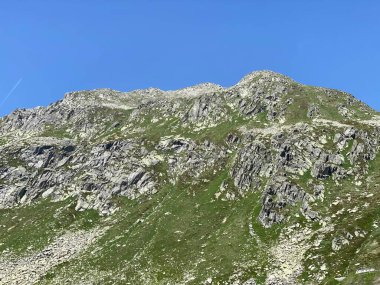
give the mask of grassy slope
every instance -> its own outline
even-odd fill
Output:
[[[262,281],[265,277],[264,268],[267,259],[265,249],[269,244],[270,238],[263,239],[263,243],[258,246],[258,241],[249,234],[249,225],[260,201],[258,194],[253,192],[244,199],[233,201],[216,200],[214,195],[218,190],[222,180],[226,178],[226,171],[214,176],[209,182],[193,187],[180,188],[169,186],[162,190],[151,199],[143,201],[131,201],[119,199],[122,209],[111,219],[101,221],[106,225],[110,225],[111,229],[100,239],[93,249],[89,249],[85,255],[71,262],[52,270],[46,278],[45,283],[49,283],[49,279],[73,273],[86,272],[93,270],[111,272],[119,276],[114,279],[105,273],[99,282],[103,284],[125,284],[120,275],[133,284],[141,284],[144,280],[152,284],[174,284],[184,279],[187,273],[196,278],[188,284],[199,284],[211,276],[217,277],[213,281],[225,281],[239,268],[245,268],[244,273],[246,279],[253,276]],[[98,245],[102,248],[98,253],[90,254]]]
[[[41,250],[45,246],[55,237],[59,236],[64,230],[86,229],[90,228],[96,224],[99,218],[98,213],[92,210],[84,212],[78,212],[74,210],[75,203],[69,200],[54,203],[47,200],[43,200],[33,205],[10,209],[4,209],[0,210],[0,252],[8,250],[15,254],[23,254],[29,251]]]
[[[351,105],[347,104],[348,95],[342,92],[334,90],[331,90],[332,95],[328,96],[322,89],[316,87],[294,84],[292,91],[281,98],[284,105],[287,100],[292,99],[293,103],[289,105],[285,115],[287,123],[308,122],[312,120],[307,117],[307,113],[309,105],[313,104],[319,107],[320,113],[320,118],[342,122],[348,120],[338,112],[337,105],[343,105],[347,107],[347,109],[353,112],[353,119],[370,119],[375,112],[360,102],[355,102]]]
[[[334,224],[334,230],[326,235],[319,248],[309,250],[305,256],[320,256],[313,259],[305,258],[305,270],[300,281],[311,281],[308,276],[310,271],[308,267],[314,264],[319,260],[323,260],[328,268],[328,274],[323,284],[343,284],[334,278],[345,276],[344,284],[370,284],[380,276],[380,272],[356,274],[356,270],[372,268],[376,269],[380,268],[380,253],[379,249],[380,235],[380,230],[375,226],[380,220],[380,177],[377,170],[380,169],[380,156],[378,155],[375,160],[370,162],[369,175],[370,182],[368,187],[364,184],[360,186],[354,184],[353,179],[349,178],[342,181],[342,185],[337,185],[331,180],[326,181],[325,185],[326,189],[325,193],[325,197],[323,201],[318,201],[312,206],[323,216],[332,218],[331,223]],[[354,236],[348,245],[344,245],[339,251],[335,252],[332,249],[332,242],[334,237],[343,236],[347,237],[347,232]],[[355,231],[368,233],[363,237],[355,237]],[[340,203],[336,205],[331,203],[339,199]],[[314,223],[314,230],[321,226]],[[355,210],[356,205],[358,209],[355,213],[348,210]]]

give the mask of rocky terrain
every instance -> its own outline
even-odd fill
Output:
[[[152,88],[124,93],[108,89],[67,93],[62,100],[45,107],[17,110],[0,120],[0,284],[271,284],[380,284],[380,114],[346,92],[302,85],[283,75],[268,71],[258,71],[246,76],[234,86],[227,88],[208,83],[174,91],[164,91]]]

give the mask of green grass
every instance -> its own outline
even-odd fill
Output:
[[[227,136],[231,133],[236,134],[240,133],[238,129],[242,126],[249,122],[249,119],[237,115],[233,116],[231,120],[225,121],[220,123],[216,126],[209,128],[204,129],[197,132],[191,131],[190,127],[185,134],[186,136],[199,142],[206,140],[208,140],[217,144],[225,144]]]
[[[289,98],[293,99],[293,103],[288,106],[285,115],[287,123],[307,122],[311,121],[307,116],[308,107],[312,104],[319,105],[320,117],[324,119],[333,120],[342,122],[348,120],[338,112],[338,104],[344,105],[345,107],[353,113],[352,119],[370,119],[374,112],[365,106],[363,111],[361,102],[354,102],[353,105],[348,105],[347,102],[348,95],[342,92],[335,90],[330,90],[331,95],[327,95],[326,92],[321,89],[315,87],[298,85],[296,84],[290,92],[283,97],[283,105]]]
[[[73,138],[73,137],[68,131],[67,133],[67,128],[64,128],[60,126],[56,126],[50,125],[47,124],[44,129],[39,135],[39,136],[44,137],[52,137],[62,139],[68,138],[69,139]]]
[[[373,227],[374,222],[380,222],[380,187],[380,177],[377,173],[380,168],[380,158],[378,155],[376,159],[370,162],[370,172],[372,176],[372,181],[368,187],[362,186],[354,186],[360,190],[354,192],[352,179],[341,180],[342,186],[337,186],[331,179],[326,182],[325,200],[316,202],[313,206],[318,212],[324,216],[330,216],[334,225],[334,231],[327,234],[318,248],[311,249],[306,253],[315,256],[319,256],[319,258],[311,260],[305,260],[305,270],[303,276],[304,280],[308,280],[308,271],[307,267],[312,264],[317,260],[323,260],[329,270],[326,278],[323,284],[338,284],[335,277],[345,276],[348,278],[342,284],[371,284],[370,281],[380,277],[378,272],[373,273],[355,274],[356,270],[363,268],[374,268],[378,270],[380,267],[380,252],[378,249],[378,243],[380,239],[380,230]],[[332,249],[332,241],[334,237],[345,236],[347,232],[354,236],[354,231],[365,231],[367,234],[363,237],[354,237],[348,245],[344,245],[339,251],[335,252]],[[344,201],[337,205],[330,205],[338,196]],[[356,206],[360,206],[359,210],[353,214],[348,212],[347,209],[352,209]],[[373,193],[372,197],[368,198],[363,195],[364,190],[368,193]],[[331,215],[343,209],[343,213],[338,214],[334,217]],[[368,206],[362,207],[366,202]],[[349,193],[350,200],[347,198]]]
[[[342,165],[343,168],[348,169],[352,167],[352,165],[348,156],[352,149],[353,144],[354,140],[349,140],[347,144],[344,149],[343,148],[342,154],[344,157],[344,161]]]
[[[6,157],[6,165],[11,167],[15,167],[16,168],[20,166],[25,166],[25,161],[24,161],[16,155],[18,154],[12,153],[12,154]]]
[[[227,172],[223,171],[213,177],[209,177],[211,181],[196,185],[179,187],[167,186],[151,198],[131,201],[118,197],[117,201],[122,209],[112,217],[113,221],[110,229],[98,242],[93,249],[102,246],[101,251],[91,255],[92,248],[84,255],[77,259],[53,269],[46,278],[46,284],[50,278],[55,278],[68,272],[87,272],[91,269],[99,271],[110,272],[126,277],[131,284],[140,284],[143,280],[140,274],[144,274],[150,280],[150,284],[173,284],[182,280],[186,272],[193,272],[195,279],[188,284],[200,284],[210,276],[214,277],[215,282],[225,281],[240,267],[247,267],[243,270],[246,277],[255,277],[259,280],[264,280],[265,276],[264,268],[267,262],[265,248],[257,245],[257,240],[249,235],[249,225],[256,216],[261,202],[257,193],[248,194],[245,198],[234,201],[224,201],[215,199],[215,194],[223,180],[227,178]],[[273,231],[257,227],[259,238],[269,244]],[[114,279],[105,277],[98,282],[105,284],[125,284],[116,277]],[[147,268],[151,269],[147,272],[141,273]]]
[[[199,142],[206,140],[219,144],[224,144],[225,140],[229,133],[239,134],[238,128],[246,125],[248,128],[261,127],[265,127],[267,112],[262,112],[253,117],[246,117],[238,113],[231,110],[228,116],[228,120],[221,120],[217,122],[217,126],[206,127],[198,130],[195,125],[183,125],[181,119],[173,116],[169,117],[162,115],[154,114],[150,111],[143,116],[139,115],[129,122],[128,120],[131,110],[127,110],[118,114],[115,118],[115,114],[107,115],[113,119],[106,123],[103,122],[104,126],[102,130],[91,140],[94,142],[109,140],[139,138],[143,140],[148,140],[157,143],[161,137],[168,136],[174,136],[176,135],[192,139]],[[110,125],[113,120],[119,122],[119,126],[111,129]],[[132,127],[123,129],[127,122],[132,123]],[[158,118],[156,122],[152,122],[153,118]],[[142,130],[135,133],[136,129]],[[103,110],[104,115],[108,113]]]
[[[91,116],[89,117],[89,121],[95,124],[99,124],[99,117],[102,120],[101,129],[92,139],[92,141],[96,142],[109,139],[114,139],[119,137],[123,137],[122,128],[127,124],[131,114],[133,110],[131,109],[127,110],[119,109],[112,109],[102,107],[104,108],[98,108],[94,110],[96,111],[91,112]]]
[[[296,182],[294,183],[302,187],[307,193],[307,191],[309,187],[309,182],[314,180],[311,174],[311,170],[309,168],[303,175],[299,176],[297,180],[293,181]]]
[[[99,216],[97,212],[92,210],[83,212],[78,212],[74,210],[75,204],[69,201],[56,202],[56,203],[46,200],[42,200],[36,204],[9,209],[4,209],[0,210],[0,252],[6,249],[17,255],[30,251],[39,250],[48,244],[51,239],[61,234],[63,230],[89,229],[97,223]]]

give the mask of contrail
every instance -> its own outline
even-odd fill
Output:
[[[1,102],[0,105],[1,108],[6,101],[12,94],[20,84],[22,82],[23,78],[20,78],[17,82],[5,97]]]

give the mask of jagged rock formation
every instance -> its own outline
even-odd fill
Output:
[[[379,114],[347,93],[334,90],[302,85],[285,76],[268,71],[250,73],[234,86],[227,88],[208,83],[174,91],[164,91],[152,88],[124,93],[107,89],[69,93],[60,101],[49,106],[18,110],[0,120],[0,209],[5,213],[0,222],[9,234],[0,237],[0,262],[5,268],[0,284],[40,282],[46,284],[252,284],[326,284],[330,282],[378,282],[380,259],[378,255],[379,191],[380,179],[376,171],[380,165],[379,151],[380,127]],[[57,260],[49,255],[49,268],[37,271],[32,268],[40,268],[37,252],[49,245],[49,241],[37,238],[12,243],[12,238],[22,232],[38,237],[38,227],[12,225],[12,218],[24,214],[27,221],[45,202],[53,209],[57,204],[57,215],[53,210],[46,235],[51,239],[64,235],[69,228],[74,233],[83,231],[81,224],[86,224],[86,231],[103,227],[102,235],[96,235],[97,241],[78,245],[81,254],[70,254]],[[8,276],[18,268],[17,259],[23,264],[31,262],[31,271],[22,269],[26,281]],[[70,211],[70,225],[60,221],[64,211]]]

